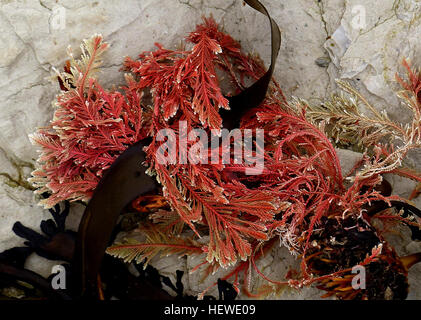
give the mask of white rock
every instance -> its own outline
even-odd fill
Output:
[[[143,50],[152,50],[156,41],[169,48],[175,48],[200,20],[202,15],[212,14],[219,23],[242,44],[245,51],[259,53],[265,62],[269,61],[269,36],[268,23],[263,16],[238,1],[168,0],[164,2],[151,0],[99,1],[65,0],[19,1],[1,1],[0,10],[0,146],[0,171],[17,179],[17,172],[10,159],[32,162],[37,158],[36,148],[29,143],[28,134],[52,120],[51,102],[59,90],[57,84],[48,81],[53,66],[60,69],[66,59],[66,48],[70,44],[78,55],[80,42],[94,33],[101,33],[112,46],[104,58],[104,67],[99,81],[106,86],[123,82],[123,76],[118,71],[125,55],[134,57]],[[402,58],[409,57],[420,66],[421,44],[420,2],[413,0],[387,0],[362,2],[358,0],[325,0],[319,1],[297,0],[262,0],[282,30],[282,44],[276,67],[275,76],[288,97],[297,96],[318,103],[336,89],[334,78],[350,79],[379,109],[386,109],[394,119],[405,122],[409,120],[409,113],[401,110],[394,92],[397,88],[394,78]],[[6,177],[0,176],[0,251],[20,244],[24,242],[10,231],[16,220],[38,231],[40,220],[51,217],[37,205],[32,192],[20,187],[8,187]],[[284,261],[289,254],[278,256],[278,251],[259,264],[272,276],[279,278],[291,262]],[[410,298],[421,298],[419,285],[420,270],[418,265],[410,274],[412,284]],[[206,288],[213,279],[198,285],[194,274],[186,276],[186,289],[196,292]],[[283,298],[319,298],[321,291],[310,289],[305,291],[282,295]],[[404,181],[392,180],[398,194],[408,195],[411,185]],[[50,268],[49,264],[42,265],[35,257],[27,264],[45,275]],[[68,221],[75,231],[83,208],[79,207]],[[329,54],[332,62],[327,68],[319,67],[314,61]],[[411,155],[412,164],[420,166],[420,152]],[[171,265],[163,258],[161,269],[168,274]],[[179,260],[177,266],[190,267],[196,262]],[[352,164],[350,153],[344,152],[343,163]],[[31,170],[24,168],[23,172],[27,176]],[[365,11],[365,17],[357,16]]]

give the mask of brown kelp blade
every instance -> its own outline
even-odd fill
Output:
[[[124,153],[120,155],[106,173],[99,183],[84,213],[79,228],[76,249],[75,261],[78,275],[79,273],[82,294],[91,294],[95,292],[97,278],[105,251],[110,239],[113,229],[122,210],[133,200],[140,195],[152,191],[158,187],[157,182],[145,173],[145,168],[142,164],[146,158],[143,149],[146,141],[141,141],[128,148]]]
[[[414,265],[420,262],[421,262],[421,252],[413,254],[407,256],[401,257],[400,258],[401,261],[406,270],[408,270]]]
[[[244,0],[249,6],[267,16],[270,22],[271,32],[271,63],[266,73],[252,85],[236,96],[228,97],[230,110],[221,110],[220,112],[223,119],[223,126],[228,129],[238,128],[242,117],[247,111],[259,105],[265,98],[274,70],[281,43],[281,33],[277,24],[270,16],[266,8],[257,0]]]

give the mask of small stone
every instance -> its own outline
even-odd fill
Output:
[[[2,289],[1,294],[5,296],[10,298],[21,299],[25,297],[25,293],[23,290],[13,287],[8,287],[10,288],[6,288]]]
[[[332,60],[328,57],[320,57],[315,60],[316,65],[320,66],[318,67],[326,68],[328,67],[331,61]]]

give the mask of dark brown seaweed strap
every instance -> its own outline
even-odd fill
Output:
[[[223,119],[223,126],[228,129],[238,128],[242,117],[247,111],[259,105],[264,99],[266,95],[270,81],[274,71],[277,57],[278,55],[281,43],[281,34],[278,26],[274,20],[270,16],[265,7],[257,0],[244,0],[247,4],[256,10],[267,16],[270,22],[271,32],[271,63],[266,73],[258,80],[254,84],[237,95],[232,97],[228,97],[230,110],[221,110],[220,112]]]
[[[25,282],[30,284],[44,292],[48,297],[53,299],[60,300],[69,300],[72,298],[61,290],[56,290],[51,287],[51,283],[47,280],[38,274],[30,270],[25,269],[9,264],[0,261],[0,273],[3,277],[5,275],[13,279]]]
[[[79,227],[75,258],[76,271],[80,280],[81,290],[82,295],[96,296],[98,275],[103,257],[114,227],[121,212],[132,200],[141,195],[157,188],[156,180],[145,174],[145,170],[141,164],[145,159],[145,155],[142,149],[145,143],[137,143],[126,150],[113,164],[101,180],[98,185],[84,213]],[[251,0],[245,0],[247,4],[267,16],[270,20],[272,45],[271,64],[267,72],[258,81],[238,95],[229,98],[231,110],[222,116],[226,128],[238,126],[241,116],[248,110],[259,105],[265,97],[270,80],[272,76],[281,40],[279,28],[269,15],[266,9],[259,1]]]
[[[155,190],[157,186],[156,180],[145,173],[145,168],[141,165],[145,160],[145,154],[143,150],[143,146],[149,144],[142,141],[131,146],[118,157],[100,181],[84,213],[79,228],[75,256],[75,262],[76,270],[81,282],[81,293],[91,296],[96,292],[97,280],[103,256],[110,240],[113,229],[122,210],[133,200],[140,195]]]

